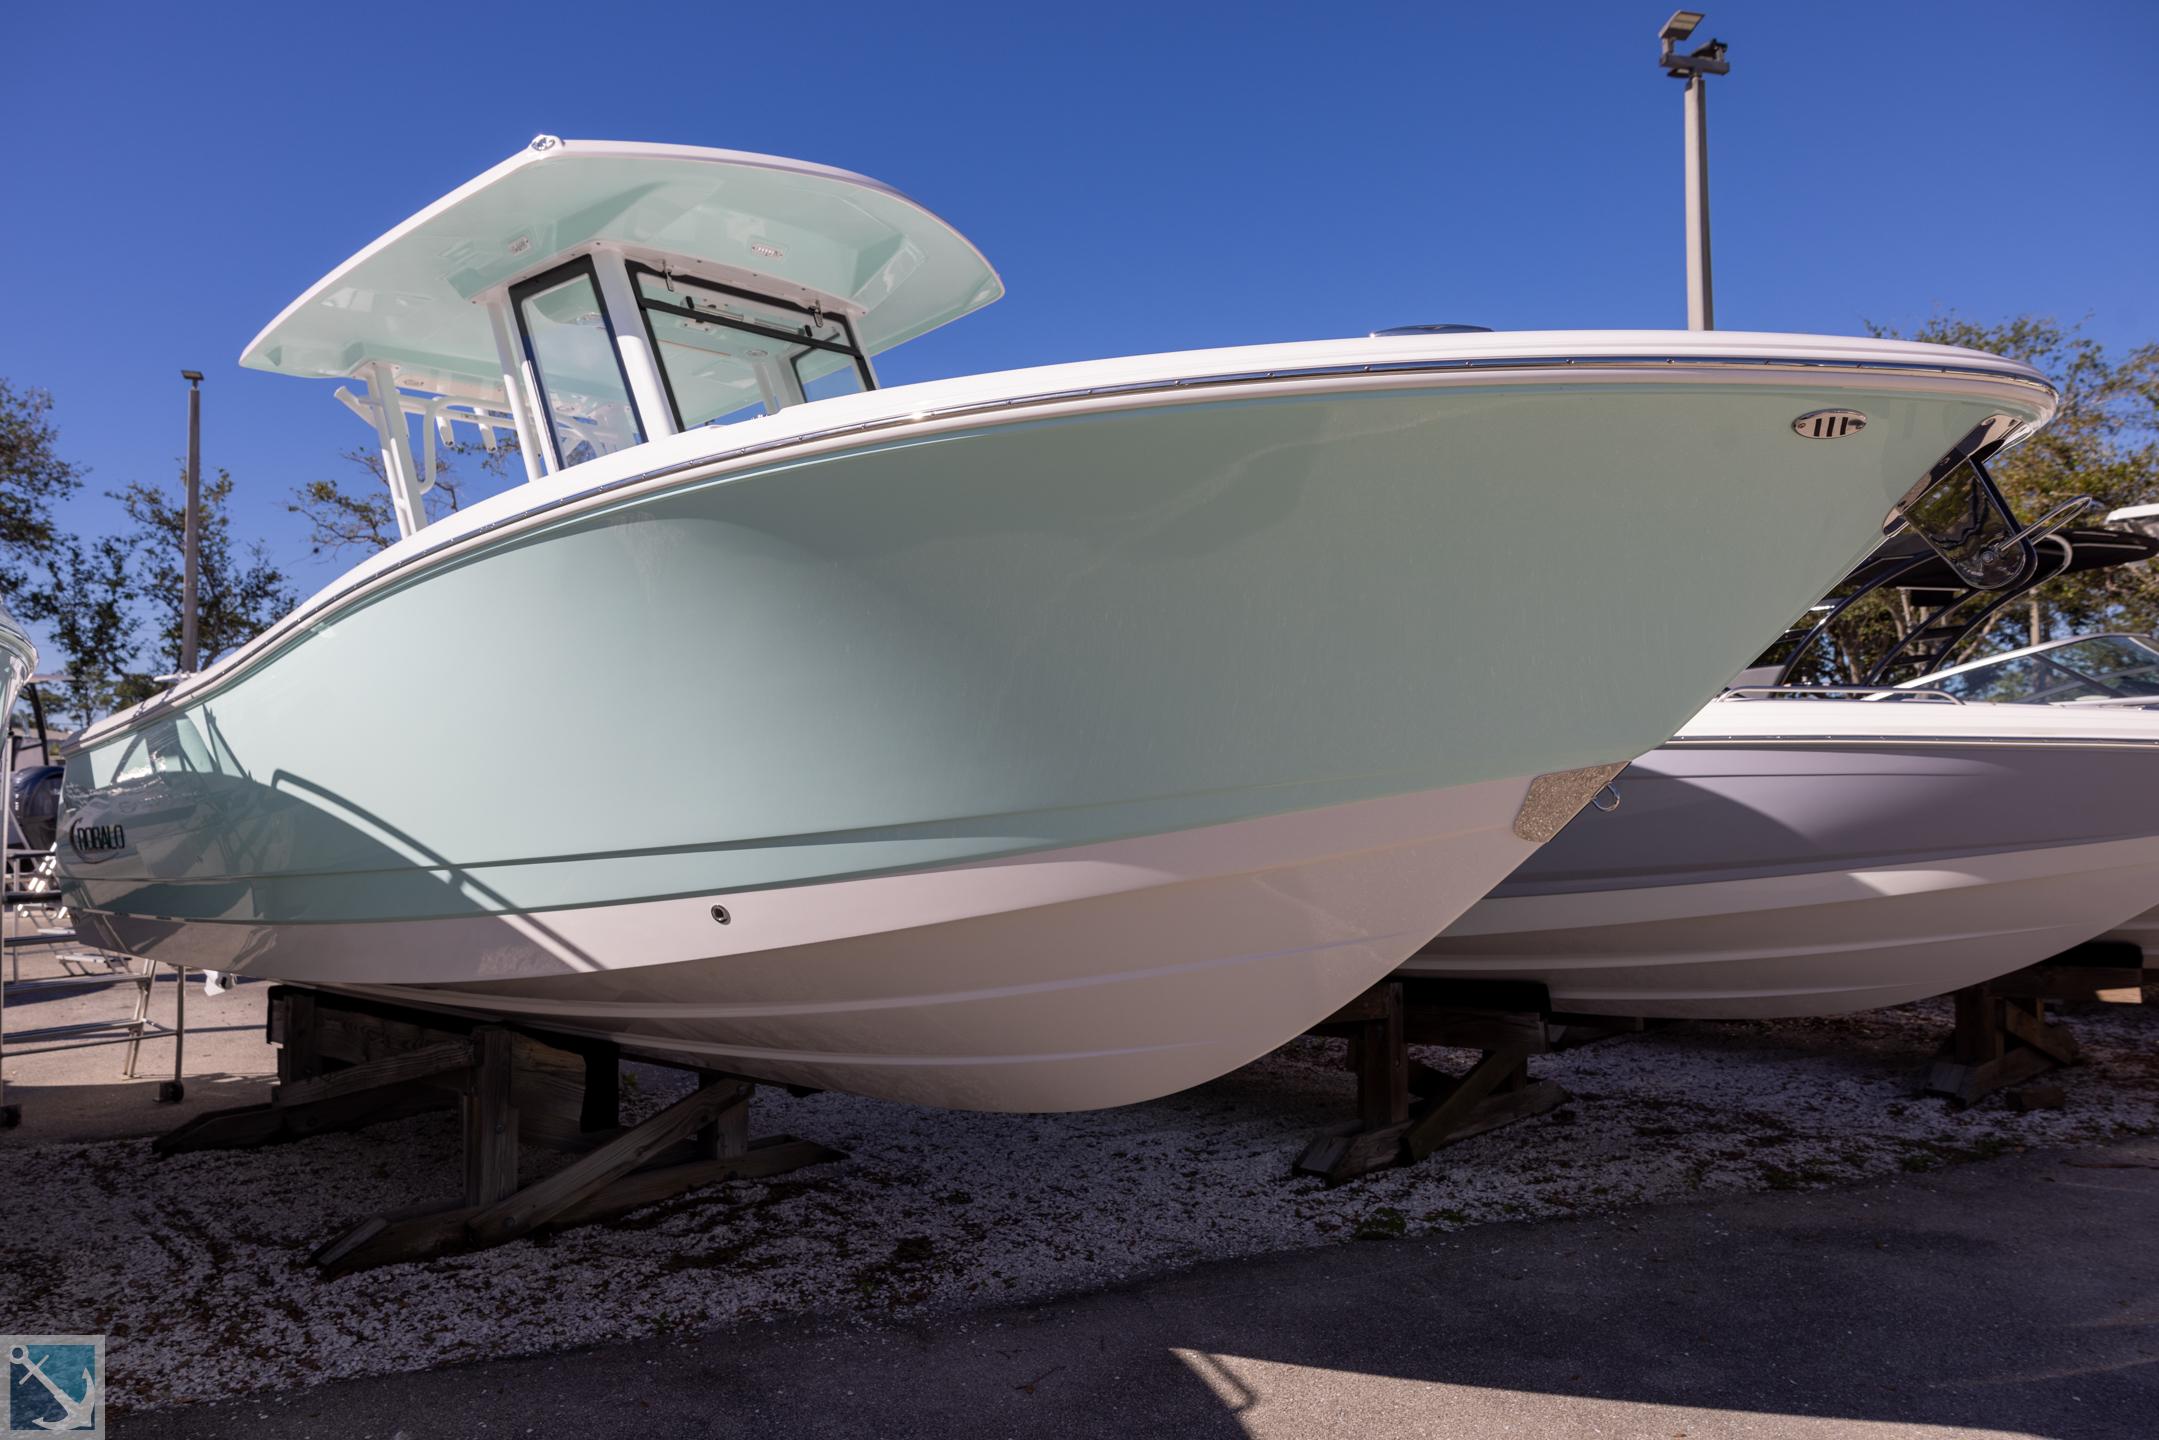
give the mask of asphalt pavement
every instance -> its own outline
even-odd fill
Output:
[[[429,1440],[483,1436],[688,1437],[1240,1436],[1685,1437],[2152,1437],[2159,1429],[2159,1141],[2138,1140],[2087,1149],[2037,1152],[1841,1190],[1749,1194],[1564,1221],[1480,1227],[1433,1237],[1368,1241],[1203,1267],[1129,1287],[1029,1308],[897,1320],[884,1326],[788,1323],[325,1385],[251,1400],[113,1416],[109,1433],[124,1440]]]

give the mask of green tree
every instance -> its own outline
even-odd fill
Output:
[[[228,503],[234,485],[229,473],[223,469],[202,483],[198,549],[198,664],[203,667],[254,637],[295,605],[297,598],[288,578],[270,561],[266,548],[258,541],[237,554],[231,537]],[[134,527],[128,538],[136,548],[138,592],[156,622],[155,653],[163,671],[178,670],[181,658],[185,494],[184,481],[174,490],[137,481],[114,494]]]
[[[2032,440],[1987,462],[1989,470],[2020,517],[2028,522],[2075,498],[2089,496],[2096,503],[2072,523],[2095,524],[2112,509],[2159,500],[2159,343],[2113,352],[2080,329],[2048,317],[2024,315],[1989,325],[1950,312],[1933,317],[1901,338],[1967,347],[2023,360],[2049,376],[2061,399],[2055,419]],[[2060,577],[2002,611],[1950,663],[2090,630],[2159,631],[2159,565],[2137,565]],[[1803,683],[1860,684],[1897,638],[1923,617],[1909,594],[1880,591],[1851,607],[1827,640],[1807,656],[1795,678]],[[1869,323],[1876,336],[1900,336],[1892,327]]]
[[[49,418],[52,405],[50,394],[37,388],[18,388],[0,377],[0,552],[14,565],[45,558],[57,538],[51,508],[79,488],[83,471],[58,456],[58,431]]]
[[[393,505],[380,452],[370,447],[343,451],[343,458],[364,477],[314,479],[296,488],[287,509],[302,516],[308,523],[312,552],[339,557],[353,550],[366,554],[386,548],[399,538]],[[438,446],[435,484],[422,499],[430,522],[458,510],[465,497],[465,477],[457,468],[459,461],[472,462],[490,481],[489,494],[508,481],[508,466],[518,453],[514,440],[502,438],[493,452],[477,444],[459,442]]]
[[[46,557],[49,583],[26,590],[22,604],[23,618],[43,625],[60,652],[52,667],[64,677],[50,703],[54,713],[83,727],[108,711],[136,703],[159,688],[136,664],[139,623],[135,609],[135,543],[127,537],[105,537],[87,544],[73,536],[59,538]]]
[[[2075,326],[2047,317],[2021,316],[1989,326],[1951,313],[1936,316],[1914,330],[1908,338],[1979,349],[2025,361],[2049,376],[2061,396],[2054,420],[2030,441],[1990,461],[1987,467],[2022,520],[2035,520],[2066,501],[2087,496],[2097,502],[2074,523],[2095,525],[2112,509],[2159,501],[2159,342],[2113,352]],[[2061,577],[1995,618],[1985,635],[1970,641],[1960,659],[2095,629],[2159,631],[2159,566],[2137,565]],[[1869,326],[1876,335],[1894,334],[1887,327]]]

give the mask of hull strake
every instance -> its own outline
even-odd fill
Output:
[[[79,915],[123,951],[507,1018],[688,1057],[766,1079],[960,1108],[1057,1111],[1130,1103],[1200,1083],[1267,1052],[1376,981],[1532,851],[1511,829],[1529,781],[1523,778],[962,867],[730,896],[728,925],[717,925],[705,901],[670,901],[519,916],[335,925],[174,924],[118,915]]]

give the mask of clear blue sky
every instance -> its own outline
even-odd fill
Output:
[[[286,497],[368,434],[320,385],[239,370],[242,345],[292,297],[373,236],[545,131],[570,137],[650,139],[776,152],[861,170],[911,192],[974,239],[1008,283],[1004,301],[879,362],[887,383],[1042,362],[1208,345],[1357,334],[1386,325],[1448,319],[1511,328],[1683,325],[1680,90],[1652,62],[1667,3],[1296,5],[595,5],[526,0],[492,9],[136,2],[13,6],[5,20],[2,375],[53,391],[65,451],[93,473],[69,520],[92,534],[117,524],[105,488],[173,474],[184,443],[183,367],[206,371],[205,464],[235,473],[239,533],[264,539],[307,591],[343,567],[310,557]],[[2027,310],[2080,319],[2111,345],[2159,339],[2158,5],[2079,3],[1726,4],[1704,6],[1735,67],[1710,93],[1717,313],[1722,328],[1856,333],[1867,319],[1908,326],[1942,307],[1989,319]]]

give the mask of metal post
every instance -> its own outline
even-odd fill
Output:
[[[408,428],[393,370],[388,362],[370,361],[364,369],[387,481],[401,536],[409,536],[427,524],[422,482],[415,469]]]
[[[551,469],[551,454],[534,418],[534,406],[540,403],[529,388],[529,369],[513,333],[513,321],[506,297],[497,295],[486,304],[509,410],[515,424],[521,458],[529,482],[541,479]]]
[[[1709,211],[1706,118],[1706,77],[1730,73],[1725,43],[1714,39],[1686,53],[1679,52],[1676,44],[1689,38],[1704,18],[1700,12],[1676,11],[1661,30],[1659,65],[1668,76],[1685,81],[1684,106],[1686,262],[1688,329],[1706,331],[1714,328]]]
[[[1688,329],[1703,331],[1714,329],[1712,286],[1708,166],[1706,134],[1706,77],[1697,73],[1688,79],[1684,91],[1686,164],[1685,216],[1687,236]]]
[[[188,443],[185,482],[185,505],[183,543],[182,631],[179,669],[183,673],[193,673],[198,667],[198,560],[200,540],[200,384],[203,378],[201,372],[183,371],[182,375],[189,383],[188,416]]]

